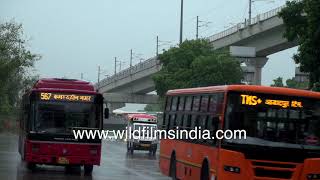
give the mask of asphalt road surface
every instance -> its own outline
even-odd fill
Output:
[[[158,155],[155,157],[149,156],[148,151],[135,151],[134,155],[127,155],[126,148],[126,144],[123,142],[118,142],[104,141],[103,146],[103,152],[101,164],[100,166],[95,166],[91,176],[85,176],[80,168],[75,168],[70,171],[66,171],[64,167],[54,166],[37,166],[36,171],[32,172],[26,169],[25,164],[21,162],[19,153],[17,151],[18,136],[13,134],[3,133],[0,136],[0,179],[3,180],[77,180],[81,179],[90,180],[121,180],[125,179],[136,180],[168,180],[169,178],[162,175],[159,169],[158,162]]]

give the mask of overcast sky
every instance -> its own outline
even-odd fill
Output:
[[[42,55],[42,59],[36,63],[37,73],[44,77],[57,77],[80,78],[82,72],[86,80],[96,82],[98,65],[108,74],[112,74],[114,70],[114,56],[125,62],[124,67],[129,65],[130,48],[132,48],[135,54],[141,54],[140,57],[146,59],[155,55],[156,43],[156,35],[162,41],[171,41],[172,45],[178,44],[179,37],[180,0],[0,0],[0,22],[12,20],[23,24],[26,37],[30,38],[29,46],[32,51]],[[210,21],[209,27],[200,27],[200,36],[207,37],[225,29],[236,23],[243,21],[248,15],[248,0],[184,0],[185,7],[184,12],[184,39],[190,39],[195,38],[196,18],[197,14],[201,21]],[[290,78],[294,76],[294,65],[292,57],[297,48],[294,48],[269,56],[269,61],[263,69],[262,82],[265,86],[271,84],[273,79],[279,76]],[[257,0],[253,5],[253,15],[265,12],[281,5],[285,4],[285,0],[274,0],[275,2],[267,0]],[[139,62],[139,58],[135,58],[135,62]],[[168,48],[168,46],[161,47]]]

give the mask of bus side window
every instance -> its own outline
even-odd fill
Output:
[[[200,123],[199,127],[200,126],[202,130],[206,129],[206,125],[208,117],[208,115],[201,115],[200,120],[199,124]]]
[[[186,98],[185,107],[185,111],[191,111],[192,101],[193,97],[191,96],[187,96]]]
[[[200,103],[200,96],[194,96],[193,101],[192,111],[196,111],[195,112],[199,111]]]
[[[184,114],[182,114],[180,120],[179,124],[180,122],[179,127],[179,129],[183,130],[184,128],[184,117],[186,117],[186,115]]]
[[[180,127],[178,128],[181,129],[181,123],[182,125],[181,121],[182,123],[183,114],[179,113],[178,112],[176,119],[175,123],[176,121],[176,127]]]
[[[175,113],[173,116],[173,121],[171,130],[172,129],[176,129],[178,124],[177,121],[177,116]]]
[[[178,110],[181,111],[183,111],[184,110],[185,102],[186,97],[185,96],[181,96],[180,98]]]
[[[167,129],[169,120],[169,114],[166,113],[164,116],[162,127],[162,129]]]
[[[191,131],[191,124],[192,120],[191,122],[192,115],[190,114],[186,115],[184,117],[184,128],[189,131],[190,129]]]
[[[222,93],[217,93],[217,106],[216,111],[218,115],[221,115],[223,110],[224,96],[224,94]]]
[[[171,96],[167,96],[166,101],[166,108],[165,108],[168,112],[170,109],[171,105],[171,101],[172,97]]]
[[[209,98],[207,95],[205,95],[201,97],[200,111],[203,112],[208,112]]]
[[[209,100],[209,112],[210,112],[215,115],[217,116],[218,115],[222,114],[224,98],[224,94],[222,93],[217,93],[210,95]]]
[[[203,144],[208,140],[206,139],[203,138],[204,134],[205,131],[203,130],[206,130],[207,127],[206,126],[207,121],[208,117],[208,115],[202,115],[197,117],[198,129],[202,128],[201,129],[202,134],[198,135],[199,136],[197,140],[197,143]],[[205,138],[208,136],[206,134],[206,137]]]
[[[177,110],[178,102],[178,97],[177,96],[172,98],[171,107],[171,111],[176,111]]]
[[[206,120],[206,125],[205,129],[208,129],[210,132],[210,136],[212,137],[214,137],[217,138],[215,137],[216,133],[217,129],[218,131],[219,125],[219,120],[218,116],[208,116],[208,118]],[[216,146],[216,139],[209,139],[204,142],[209,145]]]
[[[183,129],[187,130],[187,124],[188,114],[186,114],[183,116],[183,120],[181,121],[183,121],[182,126]]]
[[[176,124],[175,126],[176,122],[175,123],[176,119],[176,114],[171,114],[170,116],[169,114],[169,119],[168,126],[167,130],[175,129],[175,128]]]
[[[183,124],[182,129],[183,127],[183,131],[185,131],[189,132],[189,131],[191,128],[191,124],[192,120],[191,122],[192,115],[190,114],[184,114],[183,119]],[[183,132],[181,139],[186,140],[187,140],[186,137],[186,136]]]
[[[200,123],[200,115],[192,115],[192,124],[191,129],[195,129],[195,128],[199,129]]]
[[[217,104],[218,104],[217,101],[217,95],[216,94],[212,94],[211,96],[210,94],[209,101],[209,112],[212,112],[210,113],[216,114]]]

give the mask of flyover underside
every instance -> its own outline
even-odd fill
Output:
[[[114,88],[108,90],[103,92],[111,93],[115,93],[130,94],[146,94],[155,90],[155,85],[150,74],[150,76],[145,77],[134,81],[129,82],[126,84],[118,86],[114,86]]]
[[[250,37],[237,42],[231,45],[242,46],[255,47],[256,49],[256,55],[259,57],[265,57],[272,54],[297,46],[297,42],[296,41],[290,42],[285,38],[283,36],[284,30],[285,32],[285,27],[283,26],[278,26],[274,28],[269,30],[262,33],[251,36]]]
[[[104,98],[107,103],[124,103],[122,102],[129,103],[147,104],[157,104],[159,103],[158,99],[160,98],[156,95],[148,94],[143,95],[131,94],[111,93],[106,93],[102,95],[104,96]]]

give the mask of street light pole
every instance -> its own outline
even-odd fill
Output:
[[[100,68],[100,64],[98,67],[98,88],[97,88],[99,92],[100,84],[100,73],[101,69]]]
[[[183,38],[183,0],[181,0],[181,8],[180,23],[180,43],[178,44],[182,44]]]
[[[156,55],[158,58],[159,50],[159,37],[157,35],[156,40]]]
[[[199,16],[197,16],[196,19],[196,39],[198,39],[199,33]]]
[[[130,51],[130,69],[132,67],[133,53],[132,48]]]
[[[252,0],[249,0],[249,18],[248,16],[249,20],[248,18],[248,24],[251,25],[252,9]]]
[[[114,73],[116,76],[117,70],[117,57],[114,57]]]

